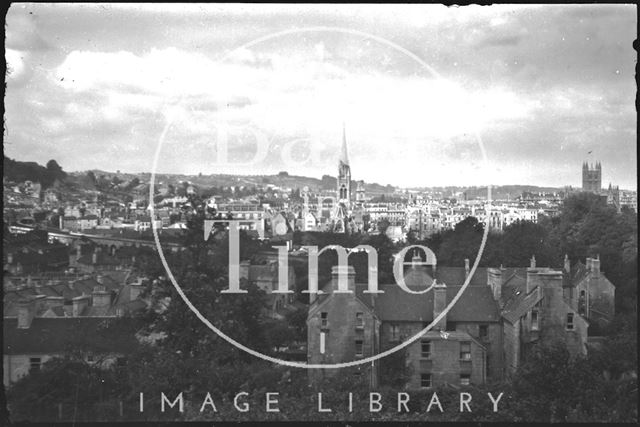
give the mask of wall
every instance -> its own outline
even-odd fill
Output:
[[[457,322],[455,330],[467,333],[479,341],[486,349],[487,364],[486,368],[487,379],[499,380],[503,378],[503,368],[504,364],[503,357],[503,332],[501,323],[496,322],[490,323],[474,323],[476,322],[463,323]],[[480,325],[488,325],[487,336],[483,338],[480,337]]]
[[[325,364],[343,362],[356,360],[355,351],[355,339],[363,339],[363,358],[370,356],[377,351],[376,343],[377,339],[379,324],[367,307],[353,294],[337,294],[333,293],[317,305],[311,308],[307,322],[308,363],[321,363]],[[325,331],[325,354],[320,354],[321,312],[328,312],[328,326]],[[331,376],[341,371],[335,369],[327,370],[311,369],[309,373],[310,382],[316,382],[325,375]],[[356,329],[356,312],[363,312],[364,324],[364,329]]]
[[[520,320],[513,325],[506,321],[503,324],[504,362],[504,376],[506,377],[513,373],[517,369],[520,356]]]

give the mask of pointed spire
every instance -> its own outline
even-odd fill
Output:
[[[339,160],[346,165],[350,165],[349,164],[347,149],[346,132],[345,124],[343,121],[343,135],[341,153],[340,158]]]

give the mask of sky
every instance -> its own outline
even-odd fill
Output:
[[[345,131],[353,179],[400,186],[487,185],[523,184],[555,187],[580,186],[582,161],[602,163],[603,185],[635,190],[637,177],[635,71],[636,6],[632,5],[507,5],[448,7],[437,5],[365,5],[45,4],[13,3],[6,17],[5,58],[7,62],[4,141],[5,156],[44,164],[54,158],[66,171],[100,170],[130,172],[268,174],[281,172],[309,176],[336,175],[341,143]]]

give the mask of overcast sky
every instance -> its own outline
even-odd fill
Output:
[[[516,184],[580,186],[582,161],[602,161],[604,187],[610,182],[629,189],[636,189],[635,50],[636,8],[631,5],[519,6],[455,7],[412,5],[395,6],[341,5],[184,5],[12,4],[6,19],[6,58],[9,70],[6,81],[4,150],[8,157],[44,164],[53,157],[68,171],[94,169],[149,172],[167,120],[171,121],[160,152],[158,171],[181,173],[276,173],[282,170],[307,176],[336,175],[344,122],[353,179],[403,186]]]

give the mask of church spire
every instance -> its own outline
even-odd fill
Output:
[[[349,164],[347,149],[346,132],[345,124],[343,121],[343,135],[341,152],[340,159],[338,160],[346,165],[350,165]]]

